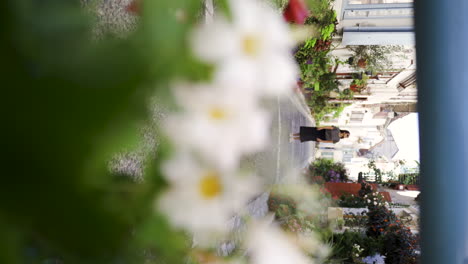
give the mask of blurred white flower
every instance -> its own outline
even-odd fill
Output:
[[[170,116],[166,121],[165,132],[179,149],[187,148],[197,151],[207,160],[215,164],[222,169],[231,169],[237,167],[241,155],[258,151],[264,147],[268,139],[269,117],[268,113],[259,108],[254,98],[242,94],[240,90],[233,87],[211,84],[199,84],[197,85],[178,85],[174,90],[177,102],[184,109],[181,113]]]
[[[163,167],[163,173],[169,183],[169,189],[161,197],[158,204],[159,209],[168,216],[174,226],[187,229],[197,236],[198,243],[203,244],[213,234],[221,234],[227,231],[227,223],[234,213],[247,203],[252,196],[259,192],[259,183],[257,178],[226,173],[222,173],[215,169],[203,166],[195,161],[187,154],[183,153],[179,153],[172,159],[166,162]]]
[[[366,200],[368,201],[366,202],[371,203],[371,200],[369,199]]]
[[[255,222],[250,227],[248,231],[247,243],[248,253],[251,257],[251,264],[283,264],[287,263],[302,264],[311,263],[311,261],[294,243],[286,234],[276,227],[272,226],[265,222]]]
[[[221,17],[216,17],[213,23],[202,25],[194,31],[192,38],[192,46],[195,53],[202,60],[218,64],[216,78],[225,82],[238,84],[240,90],[271,95],[276,95],[290,92],[295,85],[298,74],[298,68],[292,56],[292,50],[294,43],[288,27],[281,16],[270,7],[257,0],[229,0],[232,16],[232,21],[228,22]]]
[[[377,205],[377,203],[378,202],[374,201],[374,205]]]

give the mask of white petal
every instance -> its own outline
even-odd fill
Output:
[[[191,37],[192,48],[195,54],[201,59],[208,62],[218,62],[229,56],[234,52],[235,48],[236,37],[230,25],[222,18],[216,18],[213,23],[202,25],[195,29]]]
[[[257,264],[282,264],[287,263],[304,264],[309,263],[308,258],[292,243],[288,240],[287,236],[278,229],[267,225],[266,223],[257,224],[249,229],[248,240],[248,244],[249,252],[252,258],[252,263]]]
[[[298,76],[299,77],[297,65],[290,56],[285,56],[271,55],[270,57],[266,58],[262,62],[262,69],[264,80],[265,93],[269,94],[280,95],[291,93],[296,84]]]

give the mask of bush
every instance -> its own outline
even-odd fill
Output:
[[[354,263],[353,255],[352,257],[351,254],[354,250],[355,245],[359,245],[362,250],[359,257],[366,256],[371,256],[383,251],[384,246],[383,239],[378,239],[367,237],[363,234],[358,232],[352,232],[346,231],[342,233],[333,234],[332,240],[333,244],[332,252],[330,258],[334,260],[341,260],[340,264],[341,263]]]
[[[368,218],[367,226],[367,230],[366,234],[370,237],[377,237],[382,235],[386,233],[389,226],[399,222],[399,221],[394,213],[384,206],[380,205],[375,206],[370,204],[369,209],[367,214]]]
[[[384,250],[387,262],[387,263],[404,264],[411,264],[419,262],[419,256],[416,252],[416,250],[419,250],[419,237],[411,233],[410,229],[406,227],[400,223],[396,223],[389,226],[383,239]]]
[[[267,204],[268,204],[269,211],[275,213],[275,218],[278,219],[282,217],[289,216],[297,213],[297,207],[296,203],[293,198],[289,197],[289,196],[277,194],[272,192],[269,197]]]
[[[358,214],[351,213],[344,215],[344,224],[346,227],[353,228],[366,228],[367,224],[367,218],[366,211],[363,211],[359,214]]]
[[[363,198],[367,195],[371,195],[373,191],[371,185],[365,182],[362,182],[361,184],[361,188],[359,192],[358,191],[359,197]]]
[[[340,207],[357,208],[363,208],[367,206],[367,205],[362,197],[347,194],[345,195],[341,195],[339,201],[338,200],[338,204]]]
[[[418,256],[415,250],[419,249],[419,241],[418,237],[412,234],[409,228],[405,227],[395,214],[386,207],[381,196],[377,200],[377,204],[371,203],[368,206],[369,210],[367,214],[368,218],[366,236],[377,239],[382,240],[384,244],[383,251],[382,251],[386,257],[386,263],[408,264],[417,263],[418,261]],[[373,193],[364,199],[370,198],[370,201],[374,199],[372,195],[375,197],[376,193]]]
[[[336,78],[336,74],[333,68],[338,66],[341,62],[329,55],[331,48],[333,35],[336,33],[336,23],[337,25],[336,13],[331,7],[331,1],[325,0],[320,0],[311,5],[311,16],[305,20],[305,24],[310,25],[317,25],[320,36],[310,38],[297,48],[295,54],[295,58],[301,69],[301,78],[300,83],[306,93],[307,102],[316,121],[318,124],[328,114],[334,113],[339,116],[341,110],[328,102],[330,97],[330,92],[334,91],[341,94],[338,87],[339,83]]]
[[[372,256],[379,252],[386,257],[386,263],[404,264],[409,264],[418,263],[419,255],[415,253],[419,248],[419,237],[411,233],[410,229],[403,224],[392,211],[387,208],[388,204],[378,192],[373,192],[370,184],[363,182],[358,196],[344,195],[340,197],[339,205],[343,207],[368,207],[367,220],[364,216],[364,212],[359,215],[352,215],[345,218],[345,225],[349,227],[359,227],[363,225],[366,227],[366,236],[360,233],[346,232],[334,235],[333,257],[342,259],[346,264],[346,261],[362,261],[356,259],[355,253],[356,249],[355,244],[365,251],[360,252],[360,257],[365,256]]]
[[[318,176],[322,176],[326,182],[335,181],[345,182],[348,177],[346,169],[343,163],[339,162],[335,162],[330,159],[326,159],[320,158],[315,160],[312,164],[309,165],[309,173],[308,178],[310,182],[313,177]]]

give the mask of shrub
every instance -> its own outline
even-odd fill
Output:
[[[340,207],[357,208],[362,208],[368,206],[362,197],[346,194],[343,195],[341,195],[339,201],[338,200],[338,204]]]
[[[386,263],[407,264],[418,263],[418,256],[415,251],[419,248],[419,240],[417,236],[413,235],[408,227],[405,227],[395,214],[386,207],[382,197],[376,197],[380,195],[376,193],[371,194],[364,198],[372,201],[376,198],[376,203],[372,202],[368,205],[369,210],[367,214],[368,218],[366,235],[369,237],[383,240],[384,246],[382,251],[386,257]]]
[[[360,256],[371,256],[383,251],[384,246],[382,238],[373,238],[367,237],[363,234],[359,232],[354,232],[344,231],[346,232],[333,234],[332,240],[333,244],[331,259],[337,260],[341,260],[341,263],[354,263],[353,257],[350,253],[355,250],[355,245],[359,245],[362,250],[360,253]]]
[[[378,192],[373,192],[370,184],[363,182],[358,196],[344,195],[340,198],[339,205],[352,207],[357,206],[368,207],[367,219],[363,217],[363,212],[361,216],[352,215],[345,218],[345,225],[351,227],[361,227],[365,221],[366,233],[367,237],[360,233],[346,232],[334,236],[335,242],[334,247],[333,256],[341,258],[346,261],[361,261],[356,259],[356,256],[349,253],[355,252],[354,244],[360,245],[364,250],[359,256],[372,256],[379,252],[385,256],[386,263],[404,264],[409,264],[418,263],[419,256],[416,252],[419,248],[419,237],[411,233],[410,229],[403,224],[392,211],[387,208],[388,203],[384,199]]]
[[[300,83],[306,93],[307,102],[317,123],[323,120],[327,114],[335,113],[337,116],[341,112],[339,108],[335,107],[328,102],[330,98],[330,92],[333,91],[341,94],[338,87],[339,83],[336,78],[336,74],[333,68],[338,66],[341,62],[329,55],[331,48],[333,35],[336,33],[336,23],[337,25],[336,13],[331,6],[331,1],[324,0],[320,0],[311,5],[311,16],[305,20],[305,24],[317,26],[320,35],[307,40],[296,49],[295,58],[301,69],[301,76]]]
[[[268,201],[267,202],[270,213],[271,212],[275,213],[275,218],[278,219],[282,217],[289,216],[297,213],[297,206],[295,201],[291,197],[284,195],[277,194],[272,192],[269,197]]]
[[[363,211],[359,214],[350,213],[345,215],[344,216],[344,224],[346,227],[353,228],[365,228],[367,225],[367,218],[366,211]]]
[[[336,181],[345,182],[347,179],[347,172],[345,167],[343,163],[339,162],[334,162],[333,160],[327,159],[319,158],[309,165],[309,173],[308,177],[310,182],[312,177],[319,176],[324,177],[325,181],[328,182],[332,181],[338,182]]]
[[[371,195],[373,191],[371,185],[365,182],[361,182],[361,188],[359,192],[358,191],[359,197],[363,198],[367,195]]]
[[[419,256],[416,252],[416,250],[419,250],[419,237],[411,233],[410,229],[401,224],[402,223],[393,224],[387,228],[385,236],[383,236],[383,242],[386,259],[387,263],[404,264],[413,264],[419,262]]]
[[[389,226],[399,222],[395,214],[383,205],[378,205],[376,206],[372,204],[368,207],[369,209],[367,214],[368,218],[367,226],[367,230],[366,234],[370,237],[377,237],[382,235],[386,233],[386,231]]]

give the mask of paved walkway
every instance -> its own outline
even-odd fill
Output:
[[[314,142],[306,142],[302,143],[298,141],[290,142],[289,135],[298,131],[300,126],[310,126],[314,124],[304,100],[302,94],[293,94],[289,97],[279,98],[270,102],[268,108],[272,114],[272,121],[270,129],[270,143],[266,150],[251,157],[247,161],[248,166],[255,171],[258,175],[267,180],[269,184],[282,183],[293,183],[298,181],[299,172],[302,168],[306,167],[314,153],[315,147]]]
[[[270,130],[271,130],[270,143],[266,150],[250,157],[243,162],[243,165],[255,170],[258,175],[267,180],[269,184],[282,183],[296,183],[300,174],[300,170],[306,166],[314,155],[315,147],[314,142],[299,143],[299,141],[293,142],[289,142],[289,134],[297,132],[300,126],[310,126],[315,124],[311,117],[302,94],[298,93],[285,98],[277,99],[276,102],[270,102],[269,107],[270,112],[273,113],[273,118]],[[245,209],[245,213],[255,218],[263,218],[268,212],[267,200],[269,196],[269,192],[265,192],[252,199]],[[232,232],[234,238],[239,237],[244,225],[241,215],[235,215],[228,224]],[[230,254],[236,246],[236,239],[232,239],[234,240],[221,243],[218,248],[218,254],[225,256]]]
[[[381,187],[380,186],[379,191],[385,191],[389,192],[393,203],[399,203],[409,205],[416,205],[419,203],[414,200],[414,198],[421,192],[417,191],[401,190],[396,190],[389,188],[385,187]]]

